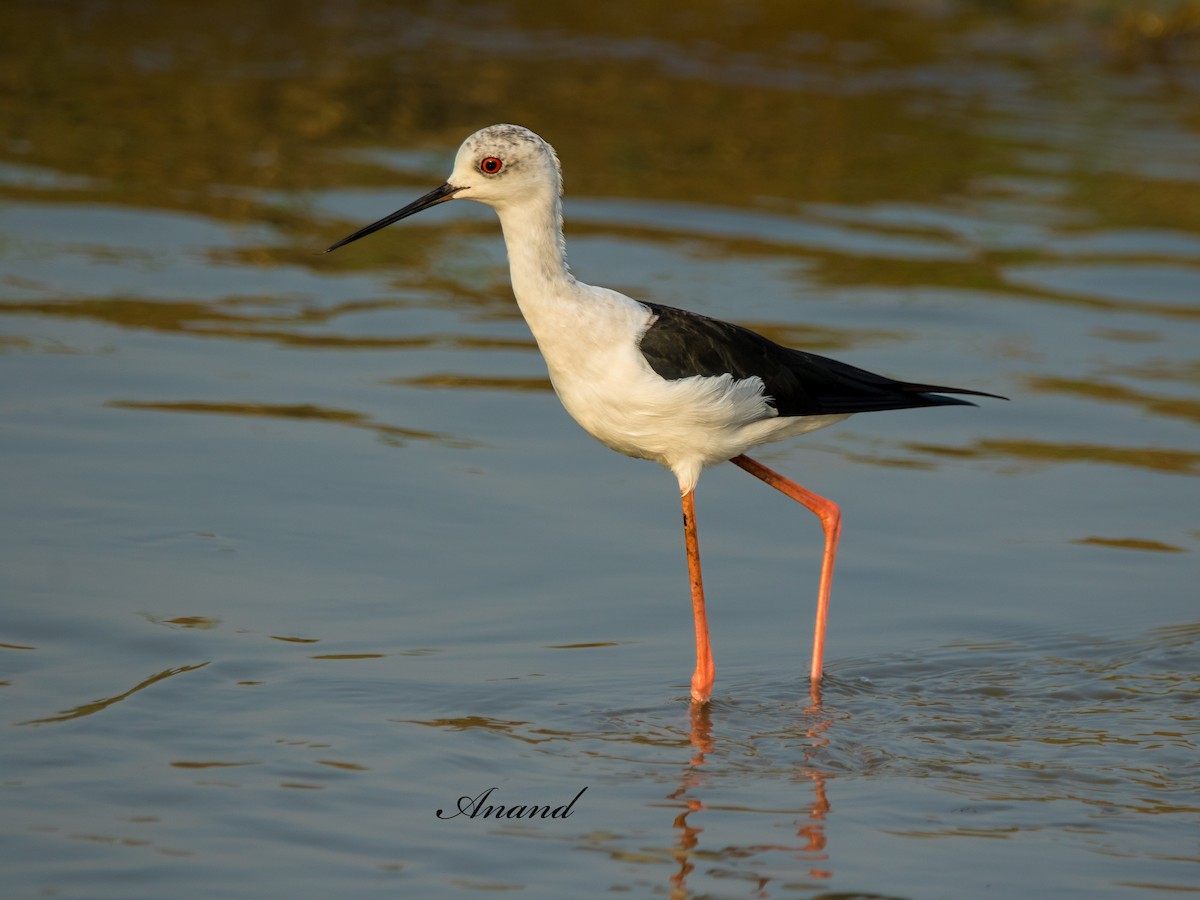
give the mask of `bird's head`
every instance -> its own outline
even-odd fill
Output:
[[[554,149],[535,133],[521,126],[501,124],[481,129],[466,139],[457,153],[453,170],[446,183],[397,211],[361,229],[329,247],[329,252],[439,203],[458,198],[476,200],[502,211],[507,207],[530,202],[553,202],[561,192],[561,169]]]
[[[480,130],[466,139],[457,154],[453,171],[448,181],[456,187],[456,196],[479,201],[498,208],[529,199],[559,196],[561,189],[561,169],[555,152],[549,144],[529,129],[515,125],[494,125]]]

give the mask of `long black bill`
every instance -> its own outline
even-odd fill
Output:
[[[453,199],[454,194],[463,189],[446,183],[393,213],[361,229],[335,243],[326,249],[327,253],[384,228],[391,224],[442,202]]]

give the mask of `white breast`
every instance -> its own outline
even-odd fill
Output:
[[[657,461],[677,474],[682,492],[693,488],[704,466],[729,459],[757,445],[831,424],[845,416],[780,418],[765,397],[761,378],[735,380],[732,375],[665,380],[650,368],[638,348],[638,341],[653,318],[647,308],[616,292],[580,284],[579,296],[559,303],[556,316],[549,323],[527,316],[546,362],[554,388],[568,413],[601,443],[625,455]],[[563,317],[563,305],[574,307],[572,316]]]

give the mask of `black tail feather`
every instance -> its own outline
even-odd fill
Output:
[[[977,390],[905,382],[879,375],[834,359],[780,345],[746,328],[670,307],[650,303],[644,304],[653,316],[638,345],[649,366],[664,379],[672,380],[696,376],[732,375],[735,379],[761,378],[765,393],[780,416],[824,415],[948,405],[975,405],[970,401],[942,395],[949,394],[1008,399],[999,395]]]

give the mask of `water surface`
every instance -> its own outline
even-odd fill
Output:
[[[0,155],[0,522],[0,757],[6,893],[66,897],[425,895],[760,897],[1167,896],[1200,891],[1196,479],[1200,471],[1200,139],[1194,30],[1185,12],[1041,4],[885,4],[544,8],[542,4],[209,4],[201,11],[78,2],[10,11],[0,76],[10,108]],[[708,710],[687,704],[692,642],[676,488],[669,473],[600,448],[561,411],[509,290],[499,229],[490,210],[451,203],[326,257],[321,248],[441,183],[463,136],[495,121],[525,122],[555,144],[565,165],[570,261],[579,278],[752,326],[773,338],[896,376],[1005,393],[1013,402],[871,415],[759,452],[761,460],[842,504],[845,520],[822,696],[810,700],[805,670],[821,538],[814,519],[729,465],[705,473],[697,503],[719,678]],[[491,788],[493,805],[573,806],[567,819],[438,818]]]

